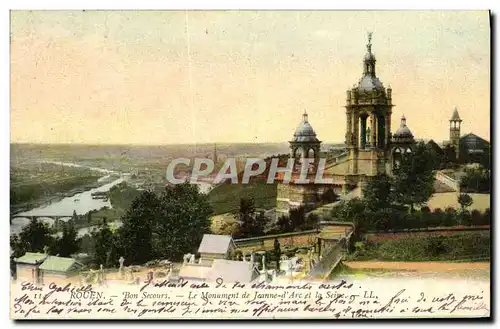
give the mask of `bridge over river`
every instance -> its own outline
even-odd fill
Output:
[[[41,214],[37,215],[23,215],[20,214],[16,215],[10,215],[11,223],[13,219],[22,218],[26,218],[30,220],[34,219],[38,220],[39,219],[48,219],[55,220],[66,219],[70,219],[72,218],[72,214],[66,215],[45,215]]]

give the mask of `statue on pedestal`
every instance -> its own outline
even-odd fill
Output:
[[[123,280],[124,276],[124,267],[123,265],[125,260],[122,255],[119,260],[119,265],[120,263],[119,270],[120,276]]]

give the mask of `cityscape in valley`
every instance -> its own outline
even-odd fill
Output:
[[[127,108],[116,110],[116,120],[124,120],[122,134],[110,130],[110,140],[93,143],[91,135],[103,133],[94,126],[107,125],[96,111],[88,115],[100,117],[88,122],[80,112],[72,117],[88,128],[88,140],[39,140],[32,136],[47,136],[35,121],[31,140],[21,138],[28,124],[22,106],[53,104],[36,87],[30,100],[18,100],[17,84],[43,78],[20,69],[20,52],[39,51],[25,12],[12,13],[13,132],[10,156],[10,239],[11,279],[39,284],[61,279],[78,284],[120,282],[139,284],[146,280],[211,282],[221,278],[226,282],[256,283],[263,282],[325,281],[361,275],[380,277],[469,277],[488,281],[490,277],[491,233],[491,146],[488,133],[470,130],[482,116],[472,114],[490,111],[489,107],[467,110],[450,95],[447,107],[434,110],[445,114],[431,118],[399,105],[405,101],[397,92],[414,86],[394,72],[391,63],[376,51],[384,48],[390,37],[364,29],[349,39],[333,39],[343,47],[364,50],[346,55],[354,58],[356,80],[335,76],[351,88],[334,91],[338,107],[315,109],[315,103],[299,104],[282,112],[269,110],[267,121],[248,110],[244,118],[234,118],[227,108],[208,117],[197,129],[165,111],[172,135],[182,135],[185,129],[198,136],[206,129],[210,141],[180,143],[176,136],[167,144],[141,142],[156,133],[155,118],[145,118],[139,143],[129,143]],[[146,49],[153,36],[148,34],[121,47],[104,42],[105,52],[130,52],[120,64],[98,58],[95,62],[80,64],[93,67],[92,78],[106,79],[105,73],[118,65],[125,78],[102,82],[103,88],[128,88],[129,78],[146,99],[185,97],[186,90],[191,91],[185,115],[203,116],[211,107],[196,109],[193,99],[213,97],[214,89],[197,89],[192,74],[199,60],[163,74],[189,76],[180,90],[166,86],[166,91],[139,88],[143,76],[132,70],[132,53],[139,44]],[[71,74],[72,53],[82,49],[64,43],[68,35],[57,35],[61,31],[46,29],[53,52],[39,56],[38,64],[59,79]],[[182,22],[179,33],[187,33],[187,54],[205,51],[209,59],[212,51],[201,38],[216,32],[207,27],[190,36],[189,28],[200,28],[212,14],[215,21],[220,13],[207,14],[170,13],[172,20]],[[214,183],[214,173],[198,177],[196,184],[188,181],[198,169],[195,161],[174,166],[174,177],[188,179],[184,184],[172,184],[166,177],[168,165],[178,158],[212,160],[214,172],[226,170],[228,161],[236,163],[237,183],[228,178]],[[95,21],[105,17],[107,28],[78,37],[91,43],[101,32],[113,39],[121,12],[73,13],[77,17],[96,14]],[[224,82],[228,71],[241,69],[230,57],[202,66]],[[241,181],[249,159],[262,159],[266,166],[246,184]],[[248,98],[236,101],[262,104],[265,92],[248,81]],[[254,136],[260,131],[275,129],[278,137],[290,122],[296,127],[284,130],[287,137],[269,142]],[[323,54],[315,53],[310,59],[298,51],[289,56],[308,65]],[[228,94],[221,85],[213,104],[241,96]],[[62,72],[54,69],[50,54],[66,62]],[[333,114],[337,139],[333,139],[325,111]],[[486,59],[475,59],[476,66],[489,70],[489,51]],[[98,94],[99,102],[116,102],[107,92]],[[411,92],[428,99],[430,91],[422,87]],[[143,19],[165,20],[169,17],[143,13]],[[436,71],[431,84],[435,87],[445,73]],[[213,46],[224,46],[224,29]],[[73,98],[76,94],[62,92],[54,101],[55,105],[61,97]],[[301,84],[301,89],[315,89],[314,82]],[[343,57],[330,66],[341,70]],[[99,63],[110,63],[99,76]],[[58,19],[40,14],[34,20]],[[77,66],[74,79],[79,79],[83,69]],[[296,20],[307,28],[307,16]],[[234,121],[244,121],[244,126],[230,127]],[[489,26],[487,13],[482,13],[484,24]],[[273,160],[281,170],[271,172]],[[264,42],[252,36],[255,47]],[[119,98],[131,98],[120,90]],[[293,166],[287,167],[288,159],[295,159]],[[279,45],[279,32],[272,41]],[[312,178],[305,183],[294,178]],[[392,81],[390,87],[380,76]],[[153,60],[142,65],[156,66]],[[196,41],[203,45],[192,50]],[[62,131],[60,136],[74,136]],[[138,134],[132,127],[129,135]],[[392,52],[404,51],[398,46]],[[172,37],[172,43],[182,42]],[[123,143],[115,142],[121,136]]]

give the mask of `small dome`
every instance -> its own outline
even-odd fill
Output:
[[[366,54],[364,58],[364,61],[375,61],[375,57],[371,52],[369,52],[367,53]]]
[[[295,131],[294,136],[294,141],[297,142],[317,142],[319,141],[316,136],[316,134],[314,130],[308,121],[308,116],[306,112],[304,112],[302,121],[299,125]]]
[[[384,87],[381,81],[376,77],[372,75],[364,75],[359,82],[358,87],[359,92],[363,92],[375,90],[384,90]]]
[[[404,127],[397,128],[399,129],[395,132],[394,136],[399,137],[412,137],[413,135],[410,130],[407,126],[404,126]]]
[[[406,124],[406,119],[404,115],[403,115],[401,119],[401,124],[397,131],[395,132],[393,136],[401,138],[402,137],[409,137],[413,138],[413,134],[412,133]]]

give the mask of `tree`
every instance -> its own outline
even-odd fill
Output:
[[[93,261],[96,266],[100,266],[101,264],[106,267],[113,266],[115,262],[112,258],[113,249],[116,249],[116,240],[107,222],[107,218],[103,218],[97,229],[92,232],[93,248]]]
[[[13,257],[17,258],[22,256],[26,253],[27,249],[27,247],[20,239],[18,235],[15,234],[10,236],[10,246],[13,253]]]
[[[465,171],[466,175],[461,178],[460,185],[461,190],[468,192],[485,193],[489,193],[491,184],[489,171],[483,168],[472,168]]]
[[[55,243],[55,249],[54,253],[59,254],[60,257],[68,257],[75,253],[79,250],[80,241],[77,237],[77,232],[74,226],[73,220],[63,224],[63,230],[61,238],[57,239]]]
[[[285,233],[292,232],[293,230],[291,225],[290,220],[288,216],[283,215],[281,216],[280,216],[276,222],[277,230],[278,228],[279,233]]]
[[[464,214],[467,208],[473,204],[473,200],[471,196],[467,194],[463,193],[462,193],[458,195],[457,200],[461,207],[461,211],[463,215]]]
[[[200,193],[197,185],[185,183],[172,186],[167,186],[165,190],[159,197],[160,203],[157,219],[153,226],[153,248],[155,251],[155,256],[169,259],[173,261],[180,260],[185,253],[194,252],[201,241],[204,234],[210,232],[210,217],[213,213],[207,195]]]
[[[375,211],[382,209],[389,208],[393,201],[392,182],[389,176],[385,174],[378,174],[365,185],[363,189],[363,199],[368,209]]]
[[[319,224],[320,218],[318,215],[311,213],[305,217],[305,220],[303,225],[301,229],[304,230],[310,230],[317,229]]]
[[[434,184],[435,178],[433,168],[433,163],[432,156],[424,143],[418,143],[411,154],[403,158],[400,165],[394,171],[394,192],[395,202],[409,207],[410,213],[414,211],[415,205],[424,205],[430,198],[434,191]]]
[[[25,252],[43,252],[46,246],[52,249],[54,242],[54,238],[51,236],[49,226],[41,221],[40,221],[35,218],[32,218],[28,225],[24,226],[22,230],[19,234],[19,238],[18,240],[20,244],[24,248]]]
[[[219,229],[217,230],[216,234],[223,235],[229,235],[235,238],[239,237],[241,235],[240,230],[240,225],[238,222],[234,221],[224,221],[221,225]]]
[[[141,264],[151,260],[153,257],[153,247],[152,243],[153,227],[158,220],[158,216],[160,207],[160,201],[157,195],[150,191],[144,191],[140,196],[133,201],[122,220],[123,225],[120,228],[118,232],[121,243],[123,247],[123,256],[128,264]]]
[[[253,215],[255,212],[255,203],[253,198],[240,198],[240,203],[237,214],[236,214],[240,222],[243,222],[245,217],[248,216]]]
[[[240,229],[241,237],[247,238],[261,236],[265,234],[264,231],[267,221],[267,219],[262,211],[258,214],[250,214],[244,217],[240,225]]]
[[[280,270],[280,265],[281,251],[280,244],[278,238],[275,238],[274,241],[274,250],[276,258],[276,269],[278,273]]]
[[[338,200],[338,196],[334,191],[332,188],[328,188],[325,192],[321,194],[320,199],[321,202],[326,204],[334,202]]]
[[[256,215],[255,212],[255,206],[253,198],[241,198],[239,207],[238,211],[236,215],[239,220],[240,224],[240,229],[241,237],[252,237],[264,235],[264,230],[266,223],[265,217],[263,213]]]
[[[289,215],[290,223],[292,231],[298,231],[302,230],[305,223],[305,210],[303,206],[297,208],[291,209]]]

